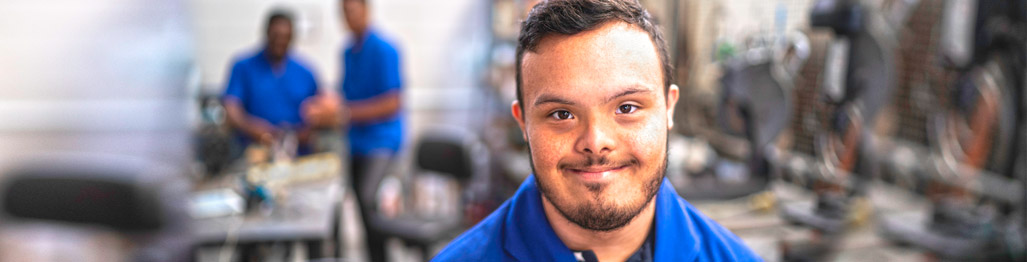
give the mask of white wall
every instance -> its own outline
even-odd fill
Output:
[[[75,151],[139,156],[180,163],[188,157],[188,139],[186,131],[187,104],[184,89],[192,57],[185,9],[180,1],[120,0],[55,0],[51,1],[8,0],[0,2],[0,133],[0,166],[17,158],[29,156],[34,152]]]
[[[796,30],[808,27],[809,12],[814,1],[810,0],[731,0],[727,1],[710,1],[719,3],[722,7],[719,38],[735,43],[740,43],[748,36],[761,33],[776,33],[776,16],[779,9],[783,11],[785,15],[784,23],[786,32],[790,30]]]

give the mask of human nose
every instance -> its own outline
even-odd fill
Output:
[[[596,155],[607,154],[616,148],[616,140],[614,135],[614,131],[610,128],[608,124],[601,120],[593,118],[593,120],[587,121],[583,131],[576,142],[576,148],[579,153]]]

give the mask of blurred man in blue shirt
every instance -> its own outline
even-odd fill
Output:
[[[671,83],[672,69],[663,35],[636,0],[563,0],[543,2],[535,6],[522,25],[516,56],[517,99],[512,103],[511,110],[527,141],[534,175],[529,177],[514,196],[483,221],[453,241],[434,259],[438,261],[762,261],[732,233],[701,213],[677,194],[666,179],[667,141],[679,92]]]
[[[310,69],[295,57],[289,53],[293,30],[293,21],[288,12],[282,10],[272,11],[267,21],[265,47],[254,54],[247,55],[234,62],[222,100],[227,113],[229,124],[241,135],[244,145],[254,140],[267,146],[290,130],[295,132],[300,142],[299,153],[305,153],[310,150],[306,145],[312,126],[307,125],[301,116],[300,109],[304,102],[318,93],[317,79]]]
[[[346,20],[353,34],[353,42],[345,48],[343,56],[344,72],[341,91],[346,100],[350,123],[349,136],[351,151],[354,155],[367,155],[380,149],[394,154],[401,148],[403,132],[403,119],[400,109],[401,85],[400,58],[396,49],[376,32],[368,26],[366,4],[363,0],[343,0],[346,11]]]
[[[351,157],[350,161],[352,182],[358,193],[363,182],[363,177],[369,156],[394,155],[399,151],[403,141],[403,116],[400,110],[401,85],[400,57],[395,47],[384,39],[369,26],[369,3],[365,0],[342,0],[340,4],[348,27],[352,33],[352,42],[345,48],[343,56],[344,70],[341,92],[346,100],[346,107],[344,111],[348,112],[349,126],[348,134]],[[365,215],[365,228],[371,261],[385,261],[385,238],[368,226]],[[369,201],[358,199],[361,205]]]

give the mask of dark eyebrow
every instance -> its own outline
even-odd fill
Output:
[[[606,99],[606,103],[608,103],[620,97],[638,93],[651,93],[652,91],[648,89],[637,87],[630,87],[630,88],[610,97]]]
[[[574,105],[574,103],[564,99],[550,95],[546,94],[541,94],[535,101],[534,106],[538,106],[542,104],[549,103],[555,103],[567,105]]]
[[[565,99],[550,95],[546,94],[541,94],[535,101],[534,106],[538,106],[542,104],[549,103],[555,103],[567,105],[574,105],[575,103]],[[620,97],[638,93],[648,93],[652,92],[651,90],[639,87],[630,87],[630,88],[619,93],[615,95],[611,96],[606,99],[606,104]]]

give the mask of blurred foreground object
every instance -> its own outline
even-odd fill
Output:
[[[158,261],[170,258],[184,258],[185,237],[170,231],[183,229],[180,206],[174,204],[185,194],[185,188],[180,182],[177,188],[168,176],[149,176],[153,174],[169,171],[158,164],[144,160],[107,156],[102,157],[66,154],[55,154],[36,157],[37,160],[3,172],[3,179],[0,183],[0,206],[3,212],[0,229],[6,229],[37,226],[41,223],[52,224],[54,228],[68,227],[94,229],[85,233],[86,239],[93,237],[102,238],[107,234],[124,240],[115,245],[100,246],[100,253],[120,254],[124,257],[111,257],[107,259],[141,261]],[[39,254],[19,254],[15,252],[5,252],[0,258],[16,260],[23,255],[31,257]],[[74,253],[74,250],[54,250],[60,252]],[[59,261],[64,259],[57,255],[54,260]],[[2,246],[1,251],[10,246]],[[95,252],[91,256],[101,256]]]
[[[191,42],[185,7],[181,1],[103,0],[85,2],[64,0],[46,1],[13,0],[0,3],[6,22],[0,24],[0,33],[5,39],[0,50],[0,180],[4,185],[4,214],[0,222],[0,261],[127,261],[186,260],[187,239],[183,235],[186,212],[175,211],[184,197],[173,192],[184,191],[190,168],[188,111],[199,107],[190,107],[187,98],[191,68]]]

